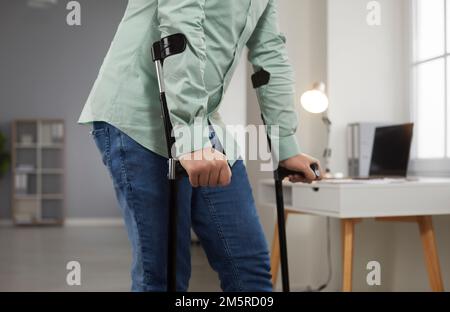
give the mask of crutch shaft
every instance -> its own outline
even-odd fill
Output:
[[[177,196],[177,180],[171,179],[169,182],[169,206],[168,229],[168,241],[169,241],[167,253],[167,290],[170,292],[176,292],[176,270],[177,248],[177,221],[178,217]]]
[[[283,292],[290,292],[289,280],[288,259],[286,234],[285,217],[284,202],[282,186],[282,180],[276,180],[275,183],[276,200],[277,210],[277,216],[278,230],[280,249],[280,255],[282,278],[282,286]]]
[[[169,199],[168,226],[167,265],[167,291],[172,292],[176,292],[176,270],[177,248],[177,226],[178,212],[177,201],[178,197],[177,182],[177,178],[185,172],[177,160],[172,157],[172,148],[175,142],[175,139],[172,134],[173,127],[170,118],[166,96],[163,75],[163,63],[165,58],[182,53],[186,49],[187,39],[183,34],[175,34],[163,38],[152,45],[152,59],[155,65],[160,95],[160,100],[163,123],[167,147],[168,159],[168,195]]]

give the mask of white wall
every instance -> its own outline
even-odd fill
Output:
[[[346,149],[346,124],[353,122],[404,122],[408,120],[408,61],[407,38],[405,34],[407,11],[407,0],[386,0],[378,1],[381,5],[381,26],[368,26],[366,19],[368,12],[366,7],[368,0],[328,0],[328,49],[327,68],[330,104],[329,115],[333,123],[331,142],[333,153],[331,168],[334,172],[347,172]],[[395,224],[389,224],[366,221],[356,226],[356,242],[354,272],[354,290],[391,290],[394,276],[394,254],[397,246],[393,241]],[[366,263],[371,260],[379,261],[382,266],[382,286],[375,288],[366,285]],[[339,235],[338,231],[334,234]]]
[[[331,164],[333,170],[347,172],[345,127],[347,123],[358,121],[377,121],[398,123],[409,121],[409,96],[410,14],[409,0],[380,0],[382,24],[376,27],[369,27],[366,22],[366,0],[328,0],[328,79],[330,103],[330,117],[334,123],[331,142],[334,153]],[[355,290],[420,291],[430,290],[425,268],[422,248],[417,226],[413,224],[389,224],[363,221],[357,228],[354,271]],[[450,217],[435,217],[434,220],[441,261],[444,284],[450,284],[450,270],[447,265],[450,261],[449,239],[450,235]],[[365,284],[365,266],[368,260],[378,260],[382,266],[382,286],[374,289]]]
[[[331,167],[334,172],[347,172],[346,151],[346,125],[351,122],[364,121],[405,122],[409,120],[409,94],[408,63],[409,47],[408,0],[381,0],[381,26],[369,27],[366,22],[368,0],[291,1],[279,0],[280,28],[287,35],[289,56],[296,72],[298,97],[313,81],[322,80],[327,82],[330,101],[329,115],[333,123],[331,142],[333,153]],[[410,225],[381,223],[369,219],[356,226],[354,273],[354,289],[371,291],[410,290],[428,290],[428,283],[423,263],[423,256],[417,229]],[[288,219],[288,232],[289,257],[293,289],[299,289],[308,285],[319,285],[326,278],[325,243],[325,219],[300,216]],[[319,117],[310,115],[299,107],[301,125],[298,134],[303,151],[318,156],[322,151],[324,140]],[[340,223],[333,219],[332,228],[333,280],[328,290],[339,290],[341,285],[341,254]],[[435,219],[442,264],[448,262],[449,254],[445,247],[449,231],[448,218]],[[382,285],[374,288],[366,284],[366,263],[372,260],[378,260],[382,266]],[[261,217],[269,242],[272,238],[275,215],[273,208],[258,201]],[[257,123],[259,114],[253,92],[249,92],[248,123]],[[248,166],[252,182],[256,186],[259,179],[270,178],[270,174],[259,173],[257,162],[250,162]],[[448,280],[448,273],[443,266],[444,279]]]
[[[407,72],[408,61],[407,38],[405,34],[406,0],[387,0],[379,1],[381,5],[381,26],[368,26],[366,19],[367,12],[366,7],[368,1],[362,0],[328,0],[328,73],[330,105],[329,113],[334,125],[331,140],[334,153],[331,163],[333,171],[347,172],[345,127],[350,122],[404,122],[409,120],[407,108],[408,104],[407,89],[408,85]]]
[[[225,124],[230,125],[241,125],[245,126],[247,121],[247,111],[246,107],[247,93],[247,86],[246,82],[247,76],[247,65],[245,57],[247,55],[243,55],[236,69],[232,79],[226,93],[224,97],[219,111],[223,120]]]

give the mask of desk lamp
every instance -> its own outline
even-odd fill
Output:
[[[322,120],[324,124],[327,129],[327,144],[325,149],[323,155],[325,162],[325,169],[328,176],[330,173],[329,163],[332,152],[330,146],[330,138],[331,126],[332,124],[326,112],[329,106],[329,100],[325,92],[325,84],[322,82],[316,82],[310,89],[303,93],[301,97],[301,102],[302,106],[307,112],[315,114],[322,114]]]

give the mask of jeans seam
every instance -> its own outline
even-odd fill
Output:
[[[139,283],[141,288],[145,288],[143,287],[146,283],[146,277],[147,275],[145,271],[143,260],[142,246],[139,234],[140,230],[139,231],[140,227],[138,224],[137,218],[136,218],[134,209],[133,209],[128,205],[130,215],[132,224],[131,226],[136,228],[135,229],[136,233],[131,234],[136,236],[136,250],[137,250],[141,253],[140,258],[139,264],[138,264],[142,269],[144,273],[143,279],[142,283]],[[129,200],[128,195],[125,195],[127,201],[133,202]],[[138,258],[137,256],[134,257]]]
[[[144,275],[143,281],[145,285],[150,285],[152,279],[151,272],[148,270],[144,260],[144,257],[146,253],[146,250],[144,250],[141,239],[141,233],[143,233],[143,229],[142,225],[140,221],[141,217],[139,213],[135,208],[136,207],[135,202],[132,195],[132,187],[124,186],[126,190],[126,198],[130,205],[131,213],[132,211],[132,216],[136,225],[137,231],[137,247],[141,254],[141,264],[143,269]],[[150,268],[152,265],[150,262]]]
[[[125,144],[123,138],[123,134],[119,131],[120,149],[121,169],[121,175],[123,182],[124,186],[130,190],[132,189],[131,184],[128,173],[126,169],[126,156],[125,158],[126,153],[126,149]]]
[[[137,244],[136,248],[138,249],[141,254],[141,264],[144,273],[143,282],[146,285],[150,285],[152,277],[150,272],[147,270],[144,259],[145,251],[142,244],[141,239],[141,233],[143,233],[143,229],[142,225],[140,221],[141,217],[137,209],[135,209],[136,205],[133,195],[133,188],[128,176],[127,170],[126,159],[126,149],[122,134],[123,133],[119,132],[120,147],[121,169],[121,173],[123,181],[123,187],[126,193],[125,194],[126,199],[129,204],[129,208],[131,211],[132,218],[136,225],[137,233]]]
[[[110,147],[111,149],[110,135],[109,128],[105,128],[105,151],[106,162],[106,166],[111,169],[112,167],[111,158],[111,154]]]
[[[216,214],[214,205],[210,199],[204,191],[204,188],[201,188],[201,193],[207,204],[212,218],[214,222],[216,225],[219,236],[222,241],[223,242],[228,261],[230,262],[233,270],[233,275],[236,281],[237,281],[237,285],[239,289],[239,291],[243,291],[243,289],[241,281],[239,277],[238,269],[236,264],[233,260],[230,249],[219,222],[218,222]]]

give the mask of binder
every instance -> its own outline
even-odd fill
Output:
[[[352,123],[347,125],[347,148],[348,170],[348,175],[355,177],[367,177],[369,174],[370,164],[372,152],[375,129],[378,127],[387,125],[386,123],[376,122],[360,122],[356,123]]]

